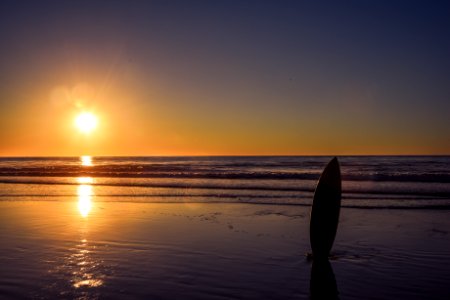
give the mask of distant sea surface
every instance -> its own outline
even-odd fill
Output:
[[[100,201],[167,203],[239,203],[305,205],[311,204],[315,186],[323,169],[332,157],[291,156],[261,157],[83,157],[0,157],[0,201],[39,201],[43,200],[61,201],[78,196],[80,186],[89,186],[93,195]],[[339,159],[343,181],[343,206],[359,208],[450,209],[450,156],[346,156]]]

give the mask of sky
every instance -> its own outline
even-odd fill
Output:
[[[0,156],[145,155],[371,155],[450,154],[450,3],[446,1],[111,1],[5,1],[0,2]],[[98,117],[98,127],[89,134],[81,133],[74,125],[76,116],[87,110]]]

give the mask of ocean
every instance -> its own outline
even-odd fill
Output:
[[[0,201],[29,200],[63,201],[78,195],[80,185],[89,186],[91,195],[100,201],[146,202],[153,203],[242,203],[296,205],[310,206],[316,183],[323,169],[331,157],[318,156],[230,157],[82,157],[0,157]],[[342,206],[357,208],[383,208],[450,209],[450,156],[346,156],[339,158],[343,182],[343,193]]]

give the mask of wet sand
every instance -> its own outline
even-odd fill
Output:
[[[340,226],[329,266],[315,266],[312,273],[312,263],[304,256],[309,250],[309,207],[285,205],[219,204],[168,204],[121,202],[107,202],[104,197],[101,202],[63,201],[0,201],[0,298],[9,299],[33,298],[38,299],[58,298],[65,299],[314,299],[316,294],[311,295],[309,287],[321,286],[328,290],[337,289],[340,299],[449,299],[450,257],[450,219],[446,210],[354,209],[348,208],[342,209]]]

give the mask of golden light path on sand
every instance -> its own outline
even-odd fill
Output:
[[[77,188],[78,202],[78,209],[82,217],[85,218],[88,216],[92,208],[92,201],[93,191],[92,187],[93,179],[92,177],[78,177],[76,181],[80,184]],[[85,167],[92,166],[92,157],[88,155],[80,156],[81,166]]]
[[[78,177],[77,180],[78,183],[81,184],[92,184],[94,181],[92,177]]]
[[[78,199],[77,204],[78,211],[81,217],[80,230],[81,235],[80,242],[74,249],[74,253],[68,257],[68,265],[71,265],[75,267],[72,273],[71,283],[73,287],[77,289],[84,288],[94,288],[103,285],[104,282],[101,278],[103,274],[99,273],[100,262],[95,259],[91,253],[95,247],[93,248],[88,242],[87,237],[89,230],[89,222],[88,217],[91,212],[93,205],[92,198],[94,195],[92,184],[94,181],[92,177],[78,177],[77,180],[78,185],[77,190]],[[80,158],[82,166],[92,166],[92,160],[90,156],[82,156]]]
[[[77,188],[78,202],[78,209],[82,217],[85,218],[88,216],[92,208],[92,201],[93,191],[92,187],[93,179],[92,177],[78,177],[76,181],[80,184]],[[85,167],[88,166],[92,166],[92,157],[87,155],[80,157],[81,165]]]
[[[68,265],[74,266],[71,272],[71,277],[70,281],[73,287],[77,288],[90,288],[102,286],[104,282],[101,278],[104,276],[99,271],[101,265],[100,261],[96,260],[91,253],[93,248],[89,243],[87,239],[81,239],[80,243],[76,246],[75,251],[68,259]]]
[[[83,238],[80,242],[76,247],[75,253],[72,254],[69,259],[69,264],[76,266],[72,273],[72,277],[71,282],[73,286],[78,289],[83,287],[88,288],[97,287],[103,285],[103,280],[99,278],[102,275],[98,273],[99,262],[95,260],[92,256],[91,250],[92,246],[90,246],[87,239]]]
[[[78,198],[78,209],[82,217],[85,218],[88,216],[92,208],[92,194],[93,196],[92,186],[87,184],[82,184],[80,185],[79,185],[77,190]]]

